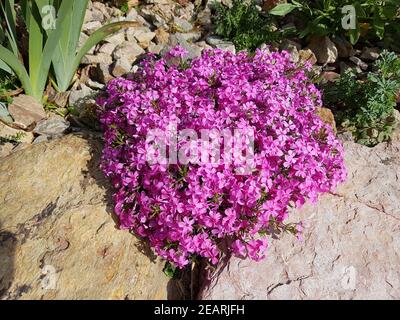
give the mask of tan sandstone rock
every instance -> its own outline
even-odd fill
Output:
[[[307,205],[297,213],[291,215],[292,221],[303,221],[305,229],[302,243],[291,235],[286,235],[278,240],[272,240],[266,260],[259,262],[255,262],[233,258],[215,274],[210,282],[203,287],[200,297],[206,299],[400,299],[400,139],[388,144],[381,144],[372,149],[350,142],[345,143],[347,168],[349,173],[348,181],[334,193],[322,196],[317,205]]]
[[[167,295],[167,284],[168,280],[162,271],[163,263],[150,254],[146,246],[126,231],[118,230],[112,216],[112,206],[107,182],[98,169],[101,147],[98,141],[70,135],[64,138],[34,145],[0,160],[0,299],[165,299]]]

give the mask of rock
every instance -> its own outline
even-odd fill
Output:
[[[99,21],[93,21],[91,22],[85,23],[82,27],[82,31],[89,35],[90,35],[102,27],[102,23]]]
[[[200,31],[192,31],[190,32],[182,33],[178,33],[188,42],[194,42],[198,41],[201,37],[202,35]],[[196,44],[197,46],[197,43]]]
[[[312,38],[308,48],[312,50],[317,58],[318,63],[322,64],[326,64],[333,63],[337,60],[338,56],[338,51],[334,43],[327,37],[320,37],[316,36]]]
[[[397,180],[400,175],[400,140],[370,148],[351,142],[345,142],[345,159],[348,172],[348,181],[339,187],[336,192],[322,196],[316,206],[308,204],[292,216],[293,221],[303,221],[304,228],[303,241],[299,241],[291,235],[285,234],[280,240],[272,240],[265,261],[257,262],[232,258],[224,265],[217,269],[209,283],[205,283],[199,298],[208,299],[288,299],[292,300],[303,299],[311,300],[332,299],[358,300],[381,299],[400,299],[400,205],[400,185]]]
[[[317,63],[317,59],[314,53],[309,49],[305,49],[307,50],[300,50],[298,53],[299,57],[299,61],[303,62],[308,62],[312,64],[313,65]]]
[[[164,28],[158,28],[155,32],[155,40],[157,44],[166,45],[168,44],[170,35]]]
[[[125,42],[125,34],[122,32],[118,32],[120,33],[116,33],[112,35],[111,35],[104,40],[106,42],[114,44],[116,46],[117,46]]]
[[[362,73],[362,71],[360,67],[356,66],[353,67],[346,63],[342,61],[341,61],[339,65],[339,67],[341,74],[345,73],[347,69],[352,69],[357,73]]]
[[[40,103],[34,98],[30,96],[24,95],[19,95],[13,99],[13,103],[9,105],[8,110],[10,114],[14,120],[15,125],[22,129],[29,129],[33,126],[39,121],[46,118],[46,114],[41,103]]]
[[[113,54],[113,58],[116,60],[123,59],[121,58],[125,59],[130,63],[134,63],[137,58],[137,57],[146,52],[136,43],[128,42],[130,43],[124,43],[118,46],[115,50]]]
[[[348,59],[355,64],[355,65],[359,67],[363,70],[367,70],[368,68],[368,64],[364,62],[359,58],[355,56],[351,57]]]
[[[286,39],[284,40],[283,40],[279,47],[281,49],[279,50],[284,50],[289,51],[296,47],[297,51],[300,51],[302,47],[301,46],[298,42]]]
[[[354,50],[352,44],[348,41],[342,37],[334,37],[332,41],[333,41],[337,49],[339,58],[347,58],[353,55],[354,55]]]
[[[216,48],[223,50],[230,51],[233,53],[236,53],[236,49],[233,43],[229,41],[227,41],[215,36],[209,36],[206,38],[206,42],[213,47]]]
[[[336,80],[340,78],[340,74],[336,73],[337,72],[328,71],[324,71],[321,75],[322,79],[326,82],[334,82]]]
[[[161,54],[165,54],[168,51],[173,47],[177,45],[179,45],[188,51],[188,56],[187,54],[186,59],[193,59],[198,57],[201,56],[202,48],[198,46],[187,42],[180,32],[175,34],[171,34],[170,36],[168,45],[161,51]]]
[[[57,137],[58,137],[64,134],[66,130],[70,127],[70,123],[62,118],[63,117],[55,117],[57,118],[53,118],[45,120],[40,121],[36,126],[33,131],[36,134],[40,135],[44,135],[52,138]]]
[[[105,54],[111,56],[113,52],[117,46],[116,44],[112,43],[105,43],[99,48],[98,53],[103,54]]]
[[[134,43],[138,42],[141,47],[145,49],[149,46],[150,41],[152,41],[155,36],[154,32],[150,31],[150,29],[146,27],[140,27],[136,28],[131,28],[127,29],[127,40],[130,42],[134,42]]]
[[[280,46],[280,50],[286,51],[290,53],[292,62],[296,63],[300,61],[299,50],[301,49],[301,45],[293,41],[289,40],[284,40]]]
[[[206,8],[198,13],[196,21],[199,24],[204,28],[208,29],[209,27],[212,23],[211,16],[212,16],[211,11],[209,7],[206,7]]]
[[[190,23],[186,20],[175,16],[173,20],[173,26],[176,31],[183,33],[191,31],[193,28],[192,24]]]
[[[109,18],[108,12],[107,14],[106,17],[102,11],[103,10],[101,10],[93,8],[90,10],[86,10],[84,21],[85,24],[89,22],[97,21],[102,22],[107,18]]]
[[[20,136],[19,142],[28,143],[28,144],[33,142],[34,137],[32,132],[27,132],[25,131],[12,128],[1,122],[0,123],[0,139],[12,136]]]
[[[163,50],[164,46],[159,44],[156,44],[152,42],[151,41],[148,48],[148,52],[156,54],[161,54],[159,53]]]
[[[90,78],[85,82],[85,86],[86,84],[87,86],[95,91],[98,90],[103,90],[105,86],[106,85],[92,80]]]
[[[101,145],[96,139],[68,135],[61,139],[34,145],[0,160],[0,197],[2,201],[0,208],[0,275],[0,298],[7,299],[167,299],[168,278],[162,272],[164,264],[154,256],[146,245],[128,232],[117,229],[112,217],[112,204],[110,194],[110,186],[99,170],[99,161]]]
[[[128,60],[123,58],[116,61],[112,68],[112,73],[114,77],[119,77],[130,72],[132,65]]]
[[[9,155],[12,151],[14,147],[15,146],[11,143],[8,142],[4,143],[0,143],[0,159]]]
[[[81,64],[86,65],[103,63],[106,64],[111,64],[112,62],[112,56],[109,55],[104,53],[100,53],[96,55],[88,54],[84,56],[81,62]]]
[[[137,10],[134,8],[132,8],[128,13],[125,19],[125,21],[135,21],[139,22],[143,25],[147,27],[149,27],[151,26],[142,16],[138,14]]]
[[[33,144],[39,144],[37,143],[47,142],[49,141],[49,137],[44,135],[40,136],[38,136],[33,142]]]
[[[337,132],[335,119],[333,114],[331,110],[327,108],[321,107],[322,108],[318,108],[317,113],[323,122],[331,126],[331,127],[335,133]]]
[[[369,61],[374,61],[378,59],[380,55],[380,49],[376,47],[371,48],[367,47],[365,47],[362,52],[361,55],[361,59]]]
[[[75,107],[76,111],[79,113],[83,112],[89,104],[90,105],[95,104],[95,101],[94,96],[96,92],[87,86],[81,83],[78,88],[73,88],[70,93],[69,100],[69,105]]]
[[[111,75],[110,68],[110,64],[106,63],[99,63],[96,68],[95,75],[95,80],[103,84],[106,84],[111,80],[115,78]]]

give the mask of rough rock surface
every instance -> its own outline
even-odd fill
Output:
[[[46,114],[44,110],[42,105],[37,101],[33,97],[25,95],[20,95],[14,98],[12,104],[9,105],[8,110],[15,121],[14,124],[18,126],[22,129],[27,129],[39,121],[46,118]]]
[[[233,258],[215,273],[210,283],[206,285],[200,295],[205,299],[400,299],[400,140],[387,144],[382,144],[372,149],[350,142],[345,142],[347,167],[349,174],[348,181],[334,193],[322,196],[316,206],[308,205],[291,217],[295,221],[303,221],[305,227],[303,243],[299,241],[291,235],[285,235],[279,240],[272,240],[266,260],[259,263]]]
[[[318,63],[323,64],[328,64],[333,63],[337,60],[338,56],[338,51],[334,43],[327,37],[320,37],[316,36],[312,38],[308,48],[312,50],[314,53],[317,59]]]
[[[117,230],[116,225],[111,216],[112,209],[107,184],[98,168],[99,153],[101,149],[99,141],[69,135],[64,138],[34,145],[0,160],[0,299],[165,299],[167,295],[167,277],[162,273],[163,264],[149,253],[145,245],[126,231]]]

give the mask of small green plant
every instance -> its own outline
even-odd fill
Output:
[[[375,64],[376,71],[370,72],[366,80],[360,81],[353,70],[347,70],[343,76],[331,86],[326,87],[324,93],[325,104],[337,107],[336,118],[340,126],[345,130],[351,131],[356,141],[364,145],[373,146],[381,142],[389,140],[396,123],[394,115],[394,109],[396,105],[396,96],[400,88],[400,60],[395,53],[384,51]]]
[[[18,79],[14,75],[6,74],[0,74],[0,102],[4,102],[9,104],[12,103],[12,97],[9,95],[10,91],[16,90],[18,87]]]
[[[22,138],[27,134],[24,132],[19,132],[14,135],[7,135],[3,137],[0,137],[0,143],[10,143],[15,144],[15,145],[20,143]]]
[[[273,27],[271,17],[264,14],[258,9],[254,1],[248,1],[234,0],[232,6],[229,7],[221,3],[215,3],[215,13],[214,22],[216,27],[215,32],[218,35],[233,42],[238,50],[242,50],[246,49],[253,51],[258,47],[264,43],[280,40],[282,34],[278,31],[273,30]]]
[[[129,7],[128,2],[124,2],[120,7],[121,12],[126,15],[129,11]]]
[[[367,38],[372,36],[382,40],[392,33],[397,29],[400,22],[400,2],[396,0],[306,0],[304,1],[292,0],[289,3],[281,4],[271,10],[269,14],[280,16],[285,16],[293,11],[298,20],[303,23],[299,34],[300,38],[314,35],[321,36],[347,35],[352,44],[357,43],[361,35]],[[343,14],[341,9],[347,5],[353,5],[356,13],[355,22],[356,28],[347,31],[343,29],[342,22]]]

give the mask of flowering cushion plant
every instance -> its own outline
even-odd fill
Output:
[[[157,254],[179,268],[186,266],[193,258],[202,257],[214,264],[218,262],[227,243],[230,251],[237,256],[260,260],[265,256],[270,227],[279,226],[287,219],[290,207],[299,208],[308,199],[315,201],[319,194],[333,190],[346,176],[343,159],[343,148],[328,125],[324,124],[316,114],[316,108],[321,105],[320,94],[304,73],[310,66],[300,68],[291,62],[289,54],[258,49],[253,55],[243,52],[236,54],[219,50],[205,50],[201,57],[188,62],[183,60],[186,51],[177,46],[160,60],[151,54],[142,61],[138,71],[125,78],[115,79],[108,84],[106,96],[99,98],[100,120],[104,128],[105,143],[101,166],[106,176],[110,177],[116,190],[114,195],[115,211],[120,220],[121,228],[129,229],[142,238],[148,239]],[[162,141],[170,152],[173,148],[170,133],[171,122],[178,132],[189,129],[198,134],[204,129],[222,131],[239,129],[243,132],[251,132],[251,139],[243,138],[245,147],[252,144],[251,169],[246,172],[238,170],[239,165],[224,153],[218,160],[199,162],[200,155],[190,147],[183,154],[192,153],[191,160],[184,163],[167,161],[151,162],[148,157],[149,149],[155,154],[161,153],[154,148],[149,148],[149,133],[156,129],[166,133]],[[177,146],[178,150],[188,143],[187,139],[178,139]],[[228,145],[231,140],[218,137],[221,146]],[[195,139],[188,144],[193,146],[203,143]],[[213,144],[204,146],[208,151]]]

